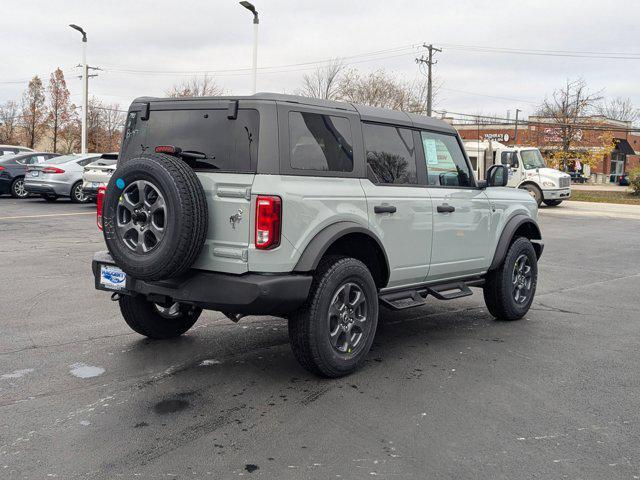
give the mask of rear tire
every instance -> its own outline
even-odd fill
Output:
[[[10,189],[10,193],[13,198],[23,199],[28,197],[29,193],[26,191],[24,183],[24,177],[17,177],[11,184]]]
[[[491,315],[500,320],[516,320],[521,318],[528,312],[534,297],[537,284],[537,259],[535,251],[529,239],[522,237],[518,237],[512,243],[501,265],[495,270],[488,273],[483,287],[485,303]]]
[[[70,199],[72,203],[80,204],[81,203],[88,203],[88,198],[84,194],[82,190],[82,180],[74,184],[71,189],[70,194]]]
[[[304,306],[290,316],[288,323],[290,343],[296,359],[307,370],[316,375],[333,378],[350,374],[359,368],[369,351],[376,332],[378,317],[378,301],[376,285],[370,272],[362,262],[352,258],[331,256],[322,260],[316,271],[308,299]]]
[[[536,202],[538,206],[539,207],[540,207],[543,201],[543,195],[541,190],[536,185],[530,184],[526,184],[518,188],[521,188],[519,189],[527,190],[532,197]]]
[[[544,200],[545,205],[546,205],[550,207],[554,207],[560,205],[562,202],[562,200]]]
[[[154,339],[166,339],[178,337],[186,332],[195,324],[203,309],[187,305],[178,304],[173,314],[168,311],[173,307],[160,307],[141,296],[122,295],[118,301],[123,318],[130,328],[141,335]]]

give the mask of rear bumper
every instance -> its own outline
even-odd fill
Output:
[[[195,305],[205,309],[221,311],[228,313],[274,315],[282,315],[292,312],[301,306],[307,298],[312,280],[311,275],[293,274],[278,275],[251,273],[236,275],[192,269],[184,275],[178,278],[153,282],[126,277],[126,289],[118,293],[132,295],[144,295],[151,301],[158,303],[180,302]],[[92,266],[96,289],[111,291],[100,284],[100,264],[116,265],[108,252],[99,252],[94,255]]]
[[[5,194],[10,193],[10,187],[13,180],[13,178],[8,178],[0,177],[0,194]]]
[[[51,194],[61,196],[69,196],[69,187],[66,183],[52,182],[48,182],[37,180],[32,180],[27,177],[25,179],[25,188],[29,193],[40,194]]]
[[[85,196],[92,198],[97,197],[99,186],[105,186],[103,185],[105,184],[101,184],[98,186],[93,186],[92,182],[83,182],[82,191]]]
[[[543,198],[546,200],[565,200],[570,198],[571,192],[571,188],[565,188],[561,189],[543,190]]]
[[[54,189],[54,188],[48,185],[36,184],[37,185],[32,184],[28,185],[25,182],[25,188],[27,192],[34,194],[42,194],[59,195]]]

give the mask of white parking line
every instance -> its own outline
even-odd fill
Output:
[[[52,217],[70,216],[85,215],[96,215],[96,212],[79,212],[75,213],[55,214],[30,215],[24,216],[16,216],[0,217],[0,220],[19,219],[37,218]]]

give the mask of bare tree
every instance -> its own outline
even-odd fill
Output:
[[[572,143],[576,139],[582,118],[590,114],[597,103],[602,99],[601,92],[590,93],[584,79],[580,78],[576,80],[567,80],[565,86],[554,91],[551,98],[545,98],[537,113],[557,129],[561,142],[562,151],[566,153],[571,151]],[[563,168],[567,161],[563,160]]]
[[[195,76],[187,80],[175,84],[168,90],[164,93],[169,97],[194,97],[215,96],[224,95],[226,92],[224,88],[218,85],[215,79],[206,74],[201,77]]]
[[[48,88],[49,98],[49,114],[48,118],[49,124],[53,138],[53,152],[57,152],[58,146],[58,138],[61,130],[69,120],[72,112],[71,105],[69,101],[70,96],[62,70],[58,67],[51,75]]]
[[[87,141],[89,151],[98,152],[109,152],[118,150],[121,138],[121,132],[124,125],[125,116],[125,112],[121,110],[118,103],[108,104],[104,103],[96,97],[90,97],[88,104],[87,127]]]
[[[341,76],[345,68],[343,63],[339,59],[335,59],[326,65],[317,67],[313,73],[309,74],[304,74],[301,88],[296,91],[297,94],[302,96],[316,98],[332,100],[338,100],[341,96]]]
[[[72,105],[72,112],[69,120],[61,130],[59,136],[59,153],[68,154],[80,150],[81,126],[81,122],[74,105]]]
[[[20,117],[18,106],[15,101],[7,101],[4,105],[0,106],[0,144],[17,144],[20,142],[18,128]]]
[[[640,119],[640,110],[634,107],[634,106],[629,98],[617,97],[610,100],[604,100],[595,106],[595,112],[608,118],[616,120],[631,122],[634,124]]]
[[[365,76],[356,70],[350,70],[345,74],[340,83],[340,98],[355,103],[377,107],[387,108],[417,113],[425,113],[427,109],[426,79],[411,83],[395,77],[382,69]]]
[[[105,151],[118,151],[120,142],[122,130],[123,129],[126,117],[126,112],[120,109],[120,105],[117,103],[113,103],[105,106],[104,115],[103,115],[105,135],[106,139],[105,146]]]
[[[45,94],[42,80],[36,75],[29,83],[26,91],[24,92],[22,100],[21,125],[24,130],[26,143],[29,148],[34,148],[36,143],[41,136],[46,125],[47,115],[47,111],[45,103]]]

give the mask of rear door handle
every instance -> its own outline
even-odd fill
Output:
[[[395,213],[397,210],[395,206],[389,205],[377,205],[379,206],[374,206],[374,211],[376,214],[387,213]]]
[[[455,211],[455,207],[450,205],[446,203],[437,206],[437,212],[440,213],[450,213]]]

